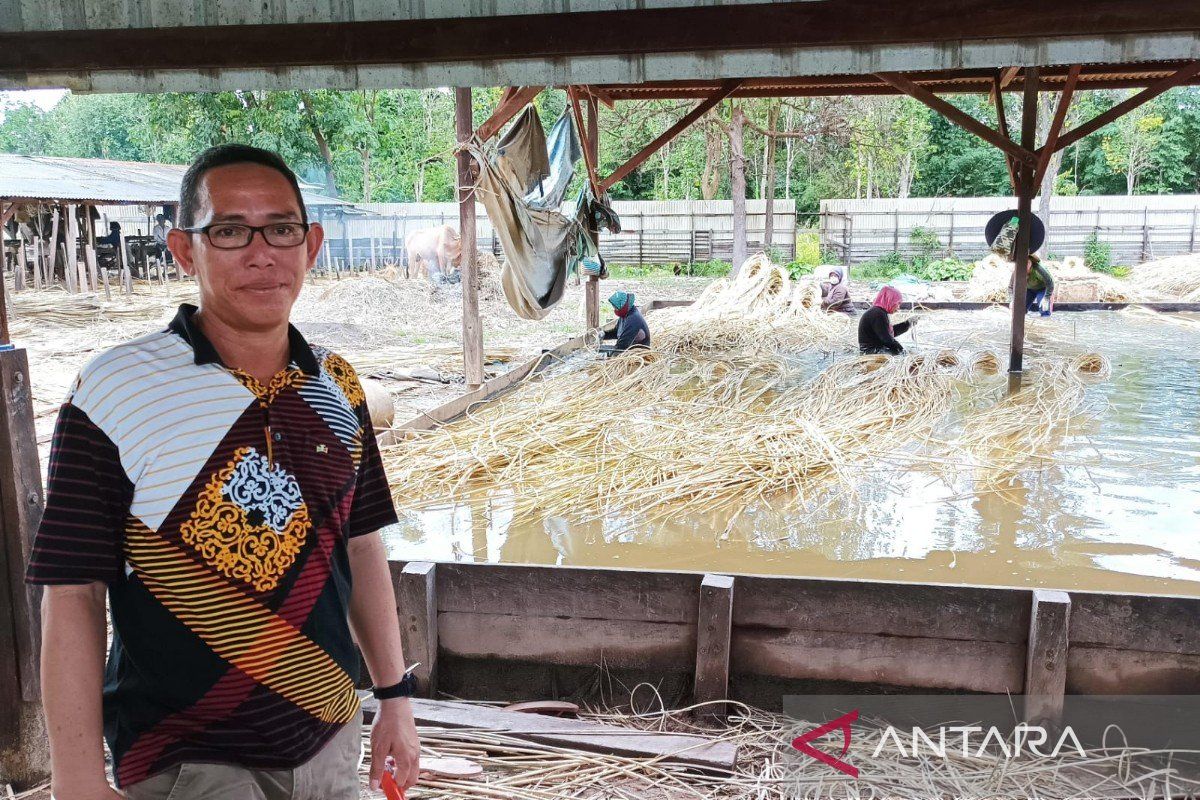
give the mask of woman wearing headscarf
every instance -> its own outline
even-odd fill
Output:
[[[821,281],[822,307],[826,311],[847,313],[852,315],[854,311],[846,283],[844,268],[839,266],[831,269],[826,279]]]
[[[915,315],[905,321],[894,325],[890,322],[890,315],[899,310],[902,300],[901,292],[891,286],[883,286],[875,298],[871,308],[863,314],[859,321],[858,334],[860,351],[865,354],[888,353],[892,355],[898,355],[904,352],[904,347],[894,338],[908,331],[918,321]]]
[[[613,350],[619,353],[635,346],[648,348],[650,344],[650,332],[644,317],[635,305],[635,294],[617,290],[608,300],[618,319],[617,327],[602,334],[604,339],[617,339]]]

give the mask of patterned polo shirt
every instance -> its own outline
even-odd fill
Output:
[[[290,364],[265,387],[245,373],[227,368],[193,321],[195,306],[183,305],[167,329],[115,346],[84,367],[60,413],[52,445],[45,513],[35,540],[26,579],[41,584],[107,583],[114,633],[104,684],[105,735],[114,759],[118,786],[128,786],[182,761],[231,763],[255,769],[292,769],[311,758],[359,709],[354,689],[359,662],[346,619],[352,584],[346,547],[349,539],[397,521],[360,383],[349,363],[330,351],[308,345],[297,329],[289,328]]]

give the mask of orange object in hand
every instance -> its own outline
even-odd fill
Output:
[[[381,787],[385,795],[388,800],[405,800],[405,793],[396,782],[391,772],[386,770],[382,774]]]

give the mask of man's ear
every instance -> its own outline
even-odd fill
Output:
[[[318,223],[311,223],[306,241],[306,246],[308,261],[306,270],[310,271],[314,268],[322,247],[324,239],[324,234],[323,227]]]
[[[171,228],[167,234],[167,246],[176,261],[187,275],[196,277],[196,270],[193,257],[193,243],[192,235],[176,228]]]

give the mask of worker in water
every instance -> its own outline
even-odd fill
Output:
[[[612,350],[618,353],[623,352],[633,347],[650,347],[650,332],[645,319],[635,304],[635,294],[617,290],[608,300],[619,320],[615,328],[604,332],[603,339],[616,339],[616,343]]]
[[[844,267],[836,266],[831,268],[828,274],[820,283],[822,299],[822,308],[827,311],[834,312],[840,312],[853,315],[855,311],[851,299],[850,300]]]
[[[860,317],[858,329],[859,350],[865,354],[888,353],[892,355],[898,355],[904,352],[904,348],[894,337],[904,334],[917,324],[918,318],[914,315],[905,321],[892,325],[889,316],[899,310],[902,300],[901,292],[891,286],[883,286],[874,299],[873,306]]]
[[[1049,317],[1053,311],[1054,280],[1048,269],[1042,265],[1040,259],[1035,255],[1030,254],[1027,264],[1027,279],[1025,299],[1025,307],[1027,312],[1039,311],[1042,317]],[[1014,281],[1010,281],[1010,293],[1016,280],[1014,275]]]
[[[1026,265],[1027,282],[1024,303],[1027,312],[1038,311],[1043,316],[1050,316],[1053,308],[1054,286],[1053,277],[1035,254],[1044,245],[1046,237],[1045,224],[1035,215],[1030,216],[1029,256]],[[990,249],[1008,261],[1015,261],[1014,254],[1019,226],[1019,213],[1016,209],[995,214],[985,226],[984,236]],[[1010,293],[1014,291],[1015,270],[1009,285]]]

